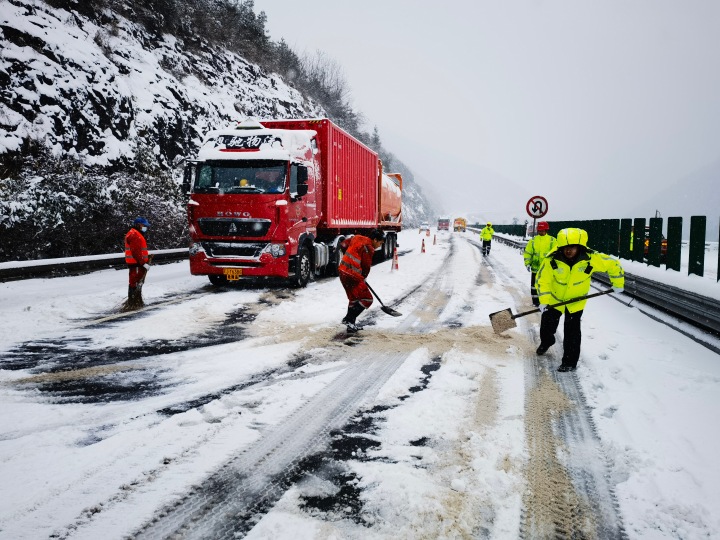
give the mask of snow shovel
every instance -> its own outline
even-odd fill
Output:
[[[377,294],[371,287],[365,280],[365,282],[371,292],[377,299],[381,305],[381,310],[387,314],[396,317],[402,316],[402,314],[395,310],[384,305],[382,301]]]
[[[490,318],[491,324],[495,333],[500,334],[505,331],[517,327],[515,319],[531,314],[540,312],[539,308],[534,309],[529,311],[513,315],[510,308],[490,314]],[[611,293],[613,292],[613,288],[601,292],[575,298],[556,304],[551,305],[551,307],[561,306]]]

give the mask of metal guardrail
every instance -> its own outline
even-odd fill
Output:
[[[632,274],[625,273],[625,292],[631,296],[680,317],[693,322],[698,325],[715,332],[720,332],[720,301],[669,285]],[[605,273],[595,272],[592,277],[606,285],[611,285],[610,281]]]
[[[493,235],[493,240],[497,241],[504,244],[508,245],[517,249],[524,250],[528,242],[527,240],[515,240],[504,237],[503,236]]]
[[[126,267],[124,254],[109,254],[95,256],[27,261],[21,262],[0,263],[0,282],[45,277],[55,277],[87,272],[111,268],[122,268]],[[150,251],[154,255],[153,264],[160,264],[179,261],[188,259],[188,247],[176,249]]]

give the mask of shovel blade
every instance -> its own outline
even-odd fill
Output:
[[[382,305],[381,310],[385,313],[394,317],[399,317],[403,315],[401,313],[390,308]]]
[[[490,321],[494,331],[497,335],[507,330],[517,327],[517,324],[513,318],[511,310],[509,308],[504,310],[490,314]]]

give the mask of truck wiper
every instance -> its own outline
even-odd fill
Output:
[[[234,187],[227,189],[226,192],[229,192],[237,190],[244,191],[250,191],[260,193],[264,193],[264,190],[259,188],[251,187]]]

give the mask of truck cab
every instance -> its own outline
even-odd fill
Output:
[[[307,254],[298,261],[298,246],[302,244],[302,237],[315,231],[320,218],[318,206],[319,166],[317,155],[316,132],[311,130],[287,130],[267,129],[256,121],[241,122],[235,129],[212,131],[208,133],[195,161],[189,165],[185,178],[192,191],[188,207],[191,273],[208,275],[213,283],[217,284],[247,276],[288,277],[299,274],[298,279],[306,282],[309,276],[311,258]]]

